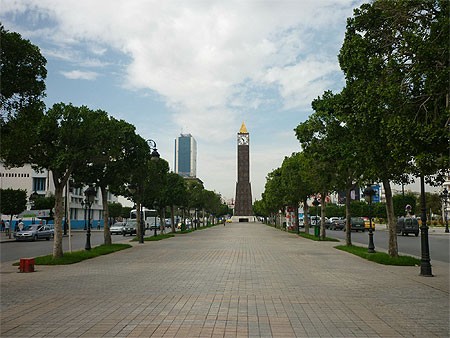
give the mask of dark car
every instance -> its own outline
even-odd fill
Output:
[[[408,235],[408,234],[412,233],[417,237],[419,234],[419,226],[418,221],[416,218],[408,217],[399,217],[397,221],[397,234],[402,234],[402,236]]]
[[[332,230],[344,230],[346,224],[346,220],[344,219],[336,219],[338,220],[334,220],[329,227],[331,231]]]
[[[351,231],[356,231],[356,232],[360,231],[365,232],[365,223],[363,218],[361,217],[351,217],[350,220],[350,227]],[[344,232],[346,230],[345,226],[344,228]]]
[[[24,240],[29,240],[34,241],[39,239],[43,239],[50,240],[53,236],[53,232],[52,230],[49,226],[45,225],[33,224],[31,225],[25,226],[22,231],[17,231],[19,232],[14,233],[14,236],[17,241]]]
[[[122,232],[123,236],[130,235],[136,235],[137,231],[137,224],[136,220],[128,220],[124,226]]]

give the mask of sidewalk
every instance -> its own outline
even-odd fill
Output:
[[[434,278],[419,277],[419,267],[403,267],[383,266],[335,249],[336,243],[312,241],[256,223],[233,223],[187,234],[156,242],[137,243],[130,249],[67,266],[37,266],[37,273],[17,273],[17,268],[3,264],[0,268],[1,276],[1,319],[0,336],[5,337],[47,336],[52,337],[373,337],[449,337],[449,265],[438,262],[433,263]]]

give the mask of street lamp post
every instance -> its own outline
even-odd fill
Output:
[[[448,221],[448,217],[447,214],[448,210],[447,205],[449,197],[449,193],[447,189],[445,187],[440,196],[443,202],[443,206],[445,225],[445,233],[449,233]]]
[[[85,190],[84,195],[85,193],[85,199],[84,204],[87,206],[88,210],[88,218],[87,216],[88,221],[87,228],[86,239],[85,250],[91,250],[91,245],[90,241],[91,233],[91,220],[90,216],[91,212],[91,207],[95,199],[96,193],[95,187],[89,186],[89,188]]]
[[[421,234],[421,256],[420,275],[426,277],[433,277],[432,270],[430,255],[428,233],[427,219],[426,210],[425,185],[425,180],[423,174],[420,178],[421,196],[420,195],[421,203],[421,228],[420,226]]]
[[[157,161],[160,157],[160,155],[157,150],[157,145],[155,141],[151,139],[149,139],[146,141],[150,148],[151,154],[151,160],[153,161]],[[155,217],[154,232],[154,236],[157,236],[157,228],[156,230],[157,222],[157,212],[155,212]],[[143,230],[142,231],[141,233],[143,233]],[[155,209],[156,211],[156,206]],[[142,228],[143,229],[143,225]]]
[[[87,230],[86,221],[86,217],[87,205],[84,201],[83,199],[80,204],[81,204],[82,208],[84,211],[84,217],[83,215],[84,219],[83,217],[84,221],[84,228],[82,229]]]
[[[368,185],[364,191],[364,195],[368,198],[369,210],[369,236],[368,253],[375,253],[375,248],[373,238],[372,217],[372,198],[375,194],[376,193],[374,189],[373,189],[371,185]]]
[[[312,203],[314,207],[315,205],[316,211],[315,228],[315,236],[318,237],[319,235],[319,231],[317,230],[318,224],[317,226],[318,218],[318,207],[320,204],[320,203],[317,198],[318,197],[314,197],[314,199]]]

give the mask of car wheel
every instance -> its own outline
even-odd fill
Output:
[[[49,241],[50,239],[50,237],[46,237],[46,240]]]
[[[37,237],[39,236],[35,235],[34,234],[33,241],[35,241],[39,238]]]
[[[416,232],[415,235],[417,238],[419,234],[419,232]]]

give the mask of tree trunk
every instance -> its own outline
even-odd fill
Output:
[[[350,187],[346,189],[346,200],[345,204],[346,216],[346,221],[345,225],[346,233],[346,243],[347,247],[352,245],[351,236],[351,227],[350,222],[351,214],[350,209],[351,195],[351,191],[352,187]]]
[[[171,205],[171,229],[172,233],[175,233],[176,232],[175,225],[174,209],[175,209],[174,205]]]
[[[389,245],[388,252],[391,257],[398,257],[397,233],[396,232],[396,219],[394,213],[393,200],[392,196],[392,192],[389,180],[383,180],[383,186],[385,191],[386,203],[387,223],[389,234]]]
[[[308,197],[305,197],[303,202],[303,206],[304,220],[305,233],[309,234],[309,230],[310,226],[309,221],[309,207],[307,203]]]
[[[59,183],[57,179],[58,178],[54,178],[55,190],[55,202],[54,225],[54,231],[53,254],[53,258],[58,258],[63,257],[62,236],[63,238],[62,221],[62,216],[64,213],[64,208],[63,201],[64,203],[63,193],[63,189],[66,183]]]
[[[141,216],[141,204],[140,202],[136,202],[136,234],[137,238],[140,238],[141,228],[141,221],[142,223]],[[155,225],[156,227],[156,224]]]
[[[165,233],[165,207],[161,209],[160,210],[160,232],[161,234]]]
[[[325,199],[327,195],[327,191],[323,191],[322,193],[321,208],[321,221],[320,234],[320,238],[323,240],[325,240],[326,235],[325,220],[325,212],[326,204]]]
[[[103,214],[104,224],[104,245],[111,245],[112,243],[110,230],[109,221],[108,223],[109,216],[109,212],[107,198],[107,192],[106,187],[100,187],[102,196],[102,201],[104,216]]]

